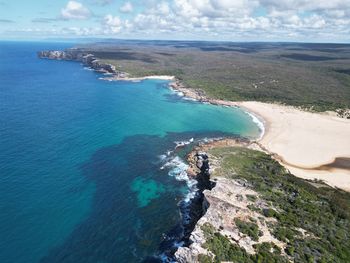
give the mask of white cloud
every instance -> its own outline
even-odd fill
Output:
[[[332,1],[326,0],[260,0],[260,4],[265,7],[268,8],[282,10],[292,10],[315,11],[319,10],[340,9],[349,8],[350,6],[350,1],[346,0],[330,0]]]
[[[123,0],[119,11],[125,13],[132,13],[127,20],[119,18],[116,13],[98,14],[103,17],[100,26],[89,28],[66,28],[64,32],[70,32],[77,35],[86,35],[90,34],[112,36],[116,34],[122,36],[162,38],[244,40],[298,40],[311,41],[326,37],[330,40],[341,39],[350,39],[350,0],[172,0],[168,1],[162,0],[142,0],[143,10],[135,9],[130,0]],[[61,12],[61,19],[85,19],[91,16],[91,11],[79,2],[69,1],[67,5]],[[114,0],[84,0],[91,3],[108,4]]]
[[[203,36],[209,38],[213,36],[219,36],[223,39],[236,39],[249,36],[257,40],[264,39],[267,35],[271,39],[291,39],[302,38],[306,40],[332,34],[337,35],[339,39],[344,38],[344,32],[349,32],[350,20],[350,0],[336,0],[220,0],[173,0],[169,2],[148,0],[147,8],[143,12],[136,14],[134,18],[129,21],[128,31],[140,35],[155,34],[167,36],[167,33],[173,33],[174,38],[178,35],[187,36]]]
[[[125,13],[129,13],[133,12],[133,6],[131,2],[125,2],[124,5],[121,6],[119,10],[121,11],[119,12]]]
[[[258,2],[255,0],[208,0],[174,0],[174,11],[178,13],[179,15],[187,17],[194,16],[202,16],[216,18],[221,17],[238,16],[242,17],[242,16],[250,14],[257,5],[258,7]]]
[[[107,5],[111,4],[113,1],[114,0],[92,0],[92,3],[104,6]]]
[[[74,1],[69,1],[64,9],[63,7],[61,11],[61,16],[62,18],[67,20],[72,19],[81,19],[79,20],[88,19],[91,15],[91,13],[89,9],[85,7],[82,3]]]
[[[47,36],[69,37],[73,36],[71,35],[78,36],[85,36],[83,37],[94,35],[100,35],[104,34],[103,30],[101,28],[81,27],[71,27],[55,28],[53,27],[44,29],[42,28],[35,27],[33,28],[24,28],[13,31],[10,30],[5,32],[8,34],[19,33],[26,35],[28,38],[38,36],[38,37]]]
[[[118,33],[121,31],[123,23],[122,22],[120,18],[116,16],[113,16],[109,14],[105,16],[104,19],[103,23],[106,29],[106,34],[107,32],[112,33]]]

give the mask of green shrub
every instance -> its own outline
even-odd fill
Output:
[[[257,197],[255,195],[247,194],[246,196],[249,201],[254,202],[256,201]]]
[[[263,209],[263,212],[264,216],[268,217],[272,217],[277,216],[277,212],[274,210],[270,208],[266,208],[268,209]]]
[[[198,261],[201,263],[209,263],[213,262],[212,258],[210,256],[202,254],[199,254],[198,257]]]
[[[240,232],[249,236],[252,240],[257,241],[259,240],[259,236],[262,236],[262,232],[260,231],[258,226],[256,223],[247,221],[242,221],[241,219],[237,218],[235,218],[234,221]]]
[[[252,263],[253,262],[250,257],[243,248],[241,248],[237,245],[231,243],[228,238],[224,236],[219,233],[214,233],[211,237],[207,239],[206,244],[205,242],[204,247],[211,251],[215,256],[215,262],[227,261]]]
[[[215,176],[225,176],[229,178],[246,180],[259,195],[270,207],[262,210],[251,204],[247,207],[254,211],[261,212],[264,216],[276,218],[277,222],[273,224],[268,224],[270,230],[277,239],[287,243],[286,253],[292,256],[298,262],[308,262],[312,260],[316,262],[350,262],[350,194],[341,190],[328,187],[316,187],[311,183],[296,177],[286,171],[280,164],[264,153],[240,147],[227,147],[225,148],[214,148],[209,152],[217,158],[221,158],[221,166],[215,170]],[[248,234],[256,237],[254,228],[248,228]],[[297,229],[303,228],[306,232],[305,238]]]

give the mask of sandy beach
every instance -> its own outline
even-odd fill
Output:
[[[350,120],[338,117],[334,114],[326,113],[313,113],[300,110],[294,107],[275,104],[249,101],[245,102],[235,102],[209,99],[203,96],[199,95],[196,91],[188,89],[179,83],[173,83],[170,87],[181,92],[186,96],[202,101],[208,102],[213,104],[231,106],[238,106],[258,117],[264,124],[265,130],[263,136],[258,141],[261,148],[274,155],[274,157],[295,175],[307,179],[318,179],[323,181],[332,186],[340,188],[350,192]]]
[[[153,79],[166,80],[170,80],[168,81],[174,80],[175,77],[174,76],[162,75],[149,75],[151,76],[139,77],[130,77],[126,76],[122,77],[117,76],[107,77],[102,78],[102,79],[112,81],[140,81],[148,79]]]
[[[340,188],[350,192],[350,120],[338,117],[330,113],[314,113],[301,110],[291,106],[286,106],[277,104],[257,102],[252,101],[238,102],[210,99],[206,97],[196,90],[189,89],[184,86],[178,81],[170,82],[170,88],[182,93],[185,96],[200,101],[218,105],[222,105],[236,107],[240,107],[249,113],[257,117],[264,125],[263,136],[256,141],[263,150],[271,154],[292,173],[299,177],[307,179],[318,179],[323,181],[331,186]],[[174,76],[147,76],[140,78],[113,78],[113,80],[138,81],[149,79],[176,80]]]
[[[324,181],[330,185],[338,187],[345,190],[350,191],[350,120],[340,118],[326,113],[322,114],[302,111],[292,107],[258,102],[240,102],[238,105],[258,115],[264,120],[266,129],[264,136],[258,141],[266,150],[277,155],[276,157],[282,163],[295,175],[307,179],[311,179],[316,178]],[[344,158],[343,165],[339,165],[333,161],[337,158]]]

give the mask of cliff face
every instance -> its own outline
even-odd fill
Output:
[[[255,245],[264,242],[272,242],[281,249],[285,249],[285,244],[274,238],[270,232],[268,225],[274,223],[274,219],[270,218],[263,218],[260,214],[249,209],[249,205],[258,205],[261,207],[268,207],[262,200],[259,200],[258,194],[254,191],[243,181],[235,180],[224,178],[215,178],[216,186],[211,190],[204,190],[203,208],[207,208],[204,216],[200,218],[190,236],[190,245],[187,247],[180,247],[175,254],[176,261],[182,263],[197,262],[201,262],[201,257],[205,257],[215,259],[215,254],[209,250],[206,244],[210,238],[206,229],[211,228],[216,232],[225,237],[231,243],[237,245],[245,250],[249,254],[255,254]],[[234,223],[237,218],[247,223],[252,218],[256,219],[257,226],[261,233],[258,240],[253,240],[251,237],[240,232],[239,228]],[[256,202],[250,201],[248,198],[253,196],[257,198]]]
[[[43,58],[59,60],[65,60],[78,61],[83,63],[83,65],[91,68],[98,72],[109,73],[117,75],[121,73],[116,70],[115,66],[110,64],[104,63],[98,60],[93,54],[85,53],[81,51],[73,49],[69,49],[71,50],[59,51],[54,50],[46,51],[42,51],[38,52],[38,56],[39,58]]]
[[[188,240],[183,247],[179,247],[175,254],[176,262],[184,263],[195,262],[213,262],[216,256],[214,252],[210,250],[210,241],[220,236],[234,246],[238,247],[248,255],[252,255],[256,253],[256,246],[265,243],[274,244],[275,247],[282,250],[286,247],[286,244],[276,239],[271,233],[269,226],[277,221],[273,218],[269,218],[256,211],[252,210],[252,206],[262,210],[268,208],[269,206],[250,185],[245,179],[234,179],[217,176],[212,172],[220,167],[220,161],[209,153],[211,147],[223,147],[227,145],[245,145],[244,143],[228,139],[227,140],[215,141],[206,145],[199,147],[187,156],[190,164],[190,174],[196,175],[200,186],[202,184],[203,195],[201,208],[204,214],[199,219],[189,235]],[[249,236],[239,228],[239,223],[249,225],[254,225],[258,234],[256,237]],[[211,182],[209,171],[213,177]],[[283,252],[281,256],[286,256]]]

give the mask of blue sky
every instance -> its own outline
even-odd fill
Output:
[[[116,38],[161,39],[188,39],[211,40],[252,41],[350,42],[350,0],[169,0],[165,1],[147,0],[79,0],[75,1],[59,0],[52,1],[42,0],[25,1],[21,0],[0,0],[0,39],[33,39],[95,37]]]

